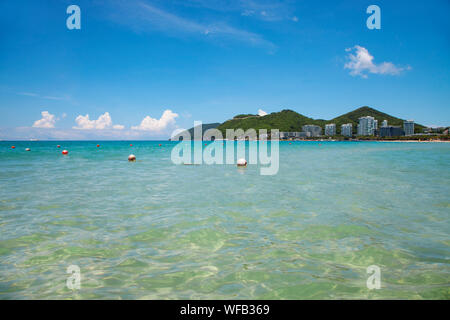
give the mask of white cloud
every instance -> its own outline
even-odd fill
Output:
[[[368,73],[378,74],[397,75],[406,69],[407,70],[412,69],[409,67],[405,68],[396,66],[390,62],[383,62],[379,64],[376,64],[373,62],[374,58],[368,51],[366,48],[357,45],[352,48],[347,48],[345,52],[349,52],[348,57],[349,61],[345,64],[344,68],[349,69],[352,76],[360,76],[364,78],[368,77]],[[353,55],[352,51],[356,51]]]
[[[108,129],[110,128],[122,130],[125,127],[121,125],[112,125],[112,120],[110,115],[109,112],[105,112],[104,114],[99,116],[100,117],[96,120],[90,120],[90,118],[88,114],[84,115],[86,116],[79,115],[75,120],[78,126],[74,126],[73,129],[88,130],[96,129],[99,130]]]
[[[251,46],[256,46],[265,48],[272,52],[276,50],[276,46],[271,42],[265,39],[262,35],[232,26],[225,22],[218,21],[215,19],[202,17],[201,21],[182,17],[173,8],[165,10],[163,5],[159,6],[146,2],[135,0],[129,0],[124,2],[112,2],[112,4],[108,4],[109,10],[120,12],[119,14],[109,14],[108,18],[131,28],[140,33],[155,30],[163,32],[176,37],[180,36],[184,37],[188,35],[206,40],[216,41],[222,44],[226,40],[236,41],[245,43]]]
[[[21,93],[17,93],[20,95],[34,97],[38,97],[39,95],[34,93],[26,92],[19,92]]]
[[[36,93],[28,92],[20,92],[17,94],[24,96],[33,97],[50,100],[69,100],[69,97],[51,96],[46,95],[44,96]]]
[[[171,126],[175,124],[175,120],[178,116],[179,115],[175,113],[168,109],[163,112],[163,113],[160,119],[156,119],[149,117],[151,116],[146,116],[142,121],[140,125],[131,127],[134,130],[140,130],[147,131],[160,132]]]
[[[141,131],[124,128],[123,130],[118,130],[113,128],[102,130],[82,130],[70,128],[66,129],[50,128],[19,127],[13,128],[6,128],[0,127],[0,139],[9,140],[27,140],[31,139],[48,140],[148,140],[153,139],[164,140],[170,138],[168,131],[159,133],[160,132]]]
[[[268,114],[268,113],[261,109],[258,109],[258,115],[260,116],[264,116]]]
[[[252,16],[254,13],[254,11],[252,10],[245,10],[240,14],[243,16]]]
[[[41,111],[42,119],[35,121],[33,125],[34,128],[54,128],[54,127],[56,120],[55,115],[50,114],[48,111]]]
[[[123,125],[113,125],[113,129],[120,130],[122,130],[126,127]]]

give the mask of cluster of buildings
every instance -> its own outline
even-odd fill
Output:
[[[383,120],[381,125],[382,126],[378,127],[378,122],[375,118],[370,116],[368,116],[359,118],[359,123],[357,127],[357,135],[362,136],[378,136],[382,137],[403,136],[407,136],[414,135],[414,120],[405,120],[403,124],[403,128],[399,126],[389,126],[387,120]]]
[[[383,120],[380,127],[378,125],[378,120],[370,116],[360,117],[357,127],[357,136],[376,136],[385,137],[414,135],[414,120],[405,120],[402,127],[396,126],[389,126],[387,120]],[[322,136],[322,127],[315,125],[304,125],[302,128],[302,132],[280,132],[279,138],[282,139],[317,137]],[[353,137],[353,123],[342,124],[341,126],[340,135],[347,137]],[[333,123],[325,125],[324,136],[333,136],[337,135],[336,124]]]
[[[322,135],[322,129],[320,126],[314,125],[306,125],[302,126],[302,132],[280,132],[279,134],[279,138],[282,139],[299,138],[314,137],[318,137]]]

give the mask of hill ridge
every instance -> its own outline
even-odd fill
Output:
[[[359,117],[371,116],[378,120],[379,126],[383,120],[387,120],[389,125],[402,126],[404,119],[398,118],[365,105],[354,110],[329,120],[317,119],[311,118],[289,109],[284,109],[278,112],[274,112],[264,116],[258,117],[235,118],[227,120],[217,127],[217,128],[223,132],[227,129],[236,129],[241,128],[245,130],[252,128],[257,130],[262,129],[278,129],[281,131],[298,132],[302,131],[302,126],[310,124],[318,125],[323,128],[326,124],[335,123],[337,128],[337,133],[340,133],[340,125],[347,123],[352,123],[354,132],[356,132]],[[426,127],[419,124],[415,124],[415,129],[418,131]]]

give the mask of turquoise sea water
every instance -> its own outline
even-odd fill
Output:
[[[365,298],[450,299],[450,143],[316,142],[280,142],[280,170],[275,176],[261,176],[257,164],[241,170],[232,165],[210,165],[188,166],[171,164],[170,155],[174,142],[96,142],[0,142],[0,299],[334,299]],[[67,268],[77,264],[81,270],[81,290],[71,291],[66,286]],[[368,290],[366,267],[377,264],[381,269],[381,290]],[[138,162],[129,163],[126,158],[131,152],[137,156]],[[61,156],[62,149],[69,149],[69,156]]]

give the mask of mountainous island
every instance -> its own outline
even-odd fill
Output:
[[[250,128],[259,129],[278,129],[282,131],[292,132],[297,131],[302,131],[302,126],[311,124],[323,127],[327,124],[334,123],[337,128],[337,133],[340,133],[340,127],[342,124],[353,123],[353,131],[355,134],[359,118],[365,116],[371,116],[378,120],[379,124],[384,120],[388,121],[389,125],[399,126],[403,126],[403,119],[397,118],[369,107],[365,106],[337,117],[330,120],[316,119],[310,118],[291,110],[286,109],[279,112],[275,112],[262,117],[257,115],[239,115],[219,125],[217,128],[223,132],[227,129],[234,129],[241,128],[245,130]],[[415,123],[415,130],[420,133],[425,127]]]
[[[303,115],[292,110],[286,109],[279,112],[275,112],[262,116],[254,114],[243,114],[237,115],[231,119],[221,123],[217,123],[203,124],[203,133],[207,130],[213,128],[219,129],[225,137],[226,129],[239,129],[247,130],[252,128],[258,131],[260,129],[277,129],[281,132],[301,132],[304,125],[316,125],[324,128],[326,124],[330,124],[334,123],[336,126],[336,135],[341,135],[341,125],[351,123],[354,135],[357,131],[357,126],[361,117],[370,116],[378,120],[379,127],[383,121],[387,119],[389,126],[395,126],[402,127],[405,120],[390,115],[367,106],[364,106],[357,109],[329,120],[319,119],[314,119]],[[420,124],[414,123],[414,133],[423,133],[426,127]],[[193,137],[194,127],[188,130]]]

